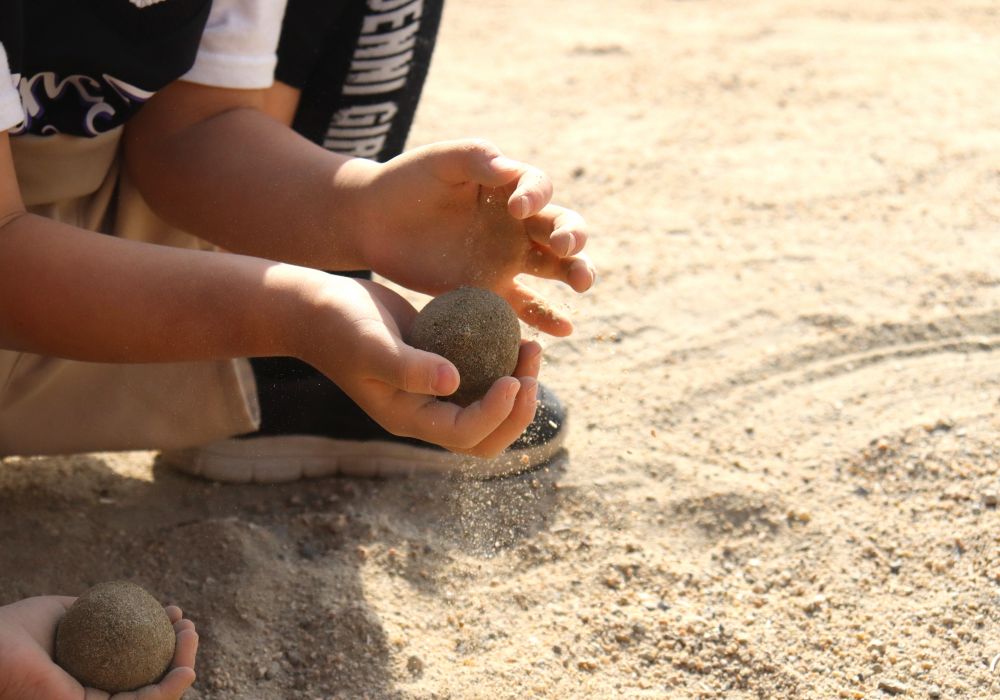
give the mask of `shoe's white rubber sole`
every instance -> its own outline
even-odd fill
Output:
[[[400,442],[380,441],[355,441],[304,435],[292,435],[223,440],[192,449],[161,452],[162,463],[180,471],[218,482],[235,483],[272,483],[335,475],[370,477],[452,476],[485,479],[515,474],[537,468],[552,458],[561,447],[567,432],[564,428],[551,440],[537,446],[506,452],[494,459],[484,459]]]

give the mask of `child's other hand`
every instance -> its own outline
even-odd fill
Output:
[[[324,274],[320,293],[312,305],[315,312],[300,326],[299,357],[329,376],[374,420],[392,433],[434,443],[453,451],[481,457],[494,457],[518,438],[534,418],[541,347],[533,341],[523,342],[513,377],[500,378],[482,399],[463,408],[446,400],[457,389],[460,379],[455,366],[438,355],[413,348],[403,340],[417,312],[407,300],[380,284]]]
[[[181,609],[170,605],[166,610],[177,634],[177,644],[172,668],[161,682],[133,692],[118,693],[112,696],[105,692],[82,686],[52,660],[56,626],[75,598],[59,596],[45,596],[26,599],[0,608],[0,700],[179,700],[195,679],[194,665],[198,642],[198,636],[191,621],[183,618]]]
[[[371,216],[362,245],[367,263],[378,273],[408,288],[435,295],[462,285],[488,287],[507,299],[525,322],[553,335],[567,335],[573,330],[568,318],[549,306],[543,298],[515,278],[520,273],[562,281],[580,293],[592,286],[596,274],[588,259],[581,254],[587,239],[585,220],[577,213],[550,203],[553,187],[548,177],[538,169],[502,156],[492,144],[479,140],[440,142],[412,150],[379,167],[373,177]]]

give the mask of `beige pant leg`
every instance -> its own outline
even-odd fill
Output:
[[[247,360],[143,364],[114,364],[92,363],[0,350],[0,456],[49,454],[136,449],[168,449],[189,447],[257,429],[259,417],[254,379]],[[81,227],[142,241],[187,248],[211,249],[210,244],[168,226],[152,213],[126,176],[119,177],[119,130],[91,140],[64,136],[12,138],[12,149],[24,200],[30,211]]]

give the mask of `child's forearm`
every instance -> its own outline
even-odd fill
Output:
[[[296,354],[294,319],[309,293],[314,271],[233,254],[185,250],[134,242],[82,230],[29,214],[20,214],[0,226],[0,347],[88,361],[111,362],[150,362],[200,360],[255,355]]]
[[[364,188],[373,163],[344,157],[323,150],[249,105],[255,93],[221,90],[181,83],[166,88],[151,101],[128,127],[126,139],[126,162],[140,190],[156,211],[170,223],[231,251],[325,269],[357,269],[365,266],[356,240],[365,226],[366,210],[359,204],[357,194]]]

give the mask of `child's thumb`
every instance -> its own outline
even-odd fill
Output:
[[[493,187],[503,186],[517,179],[526,169],[525,165],[503,156],[498,148],[490,142],[482,139],[465,139],[432,144],[424,148],[424,154],[431,159],[433,168],[439,177],[450,183],[470,182]]]
[[[458,371],[452,363],[439,355],[421,350],[399,342],[393,347],[385,347],[384,351],[370,358],[373,364],[373,370],[380,380],[409,393],[439,396],[446,396],[457,390],[460,380]]]

